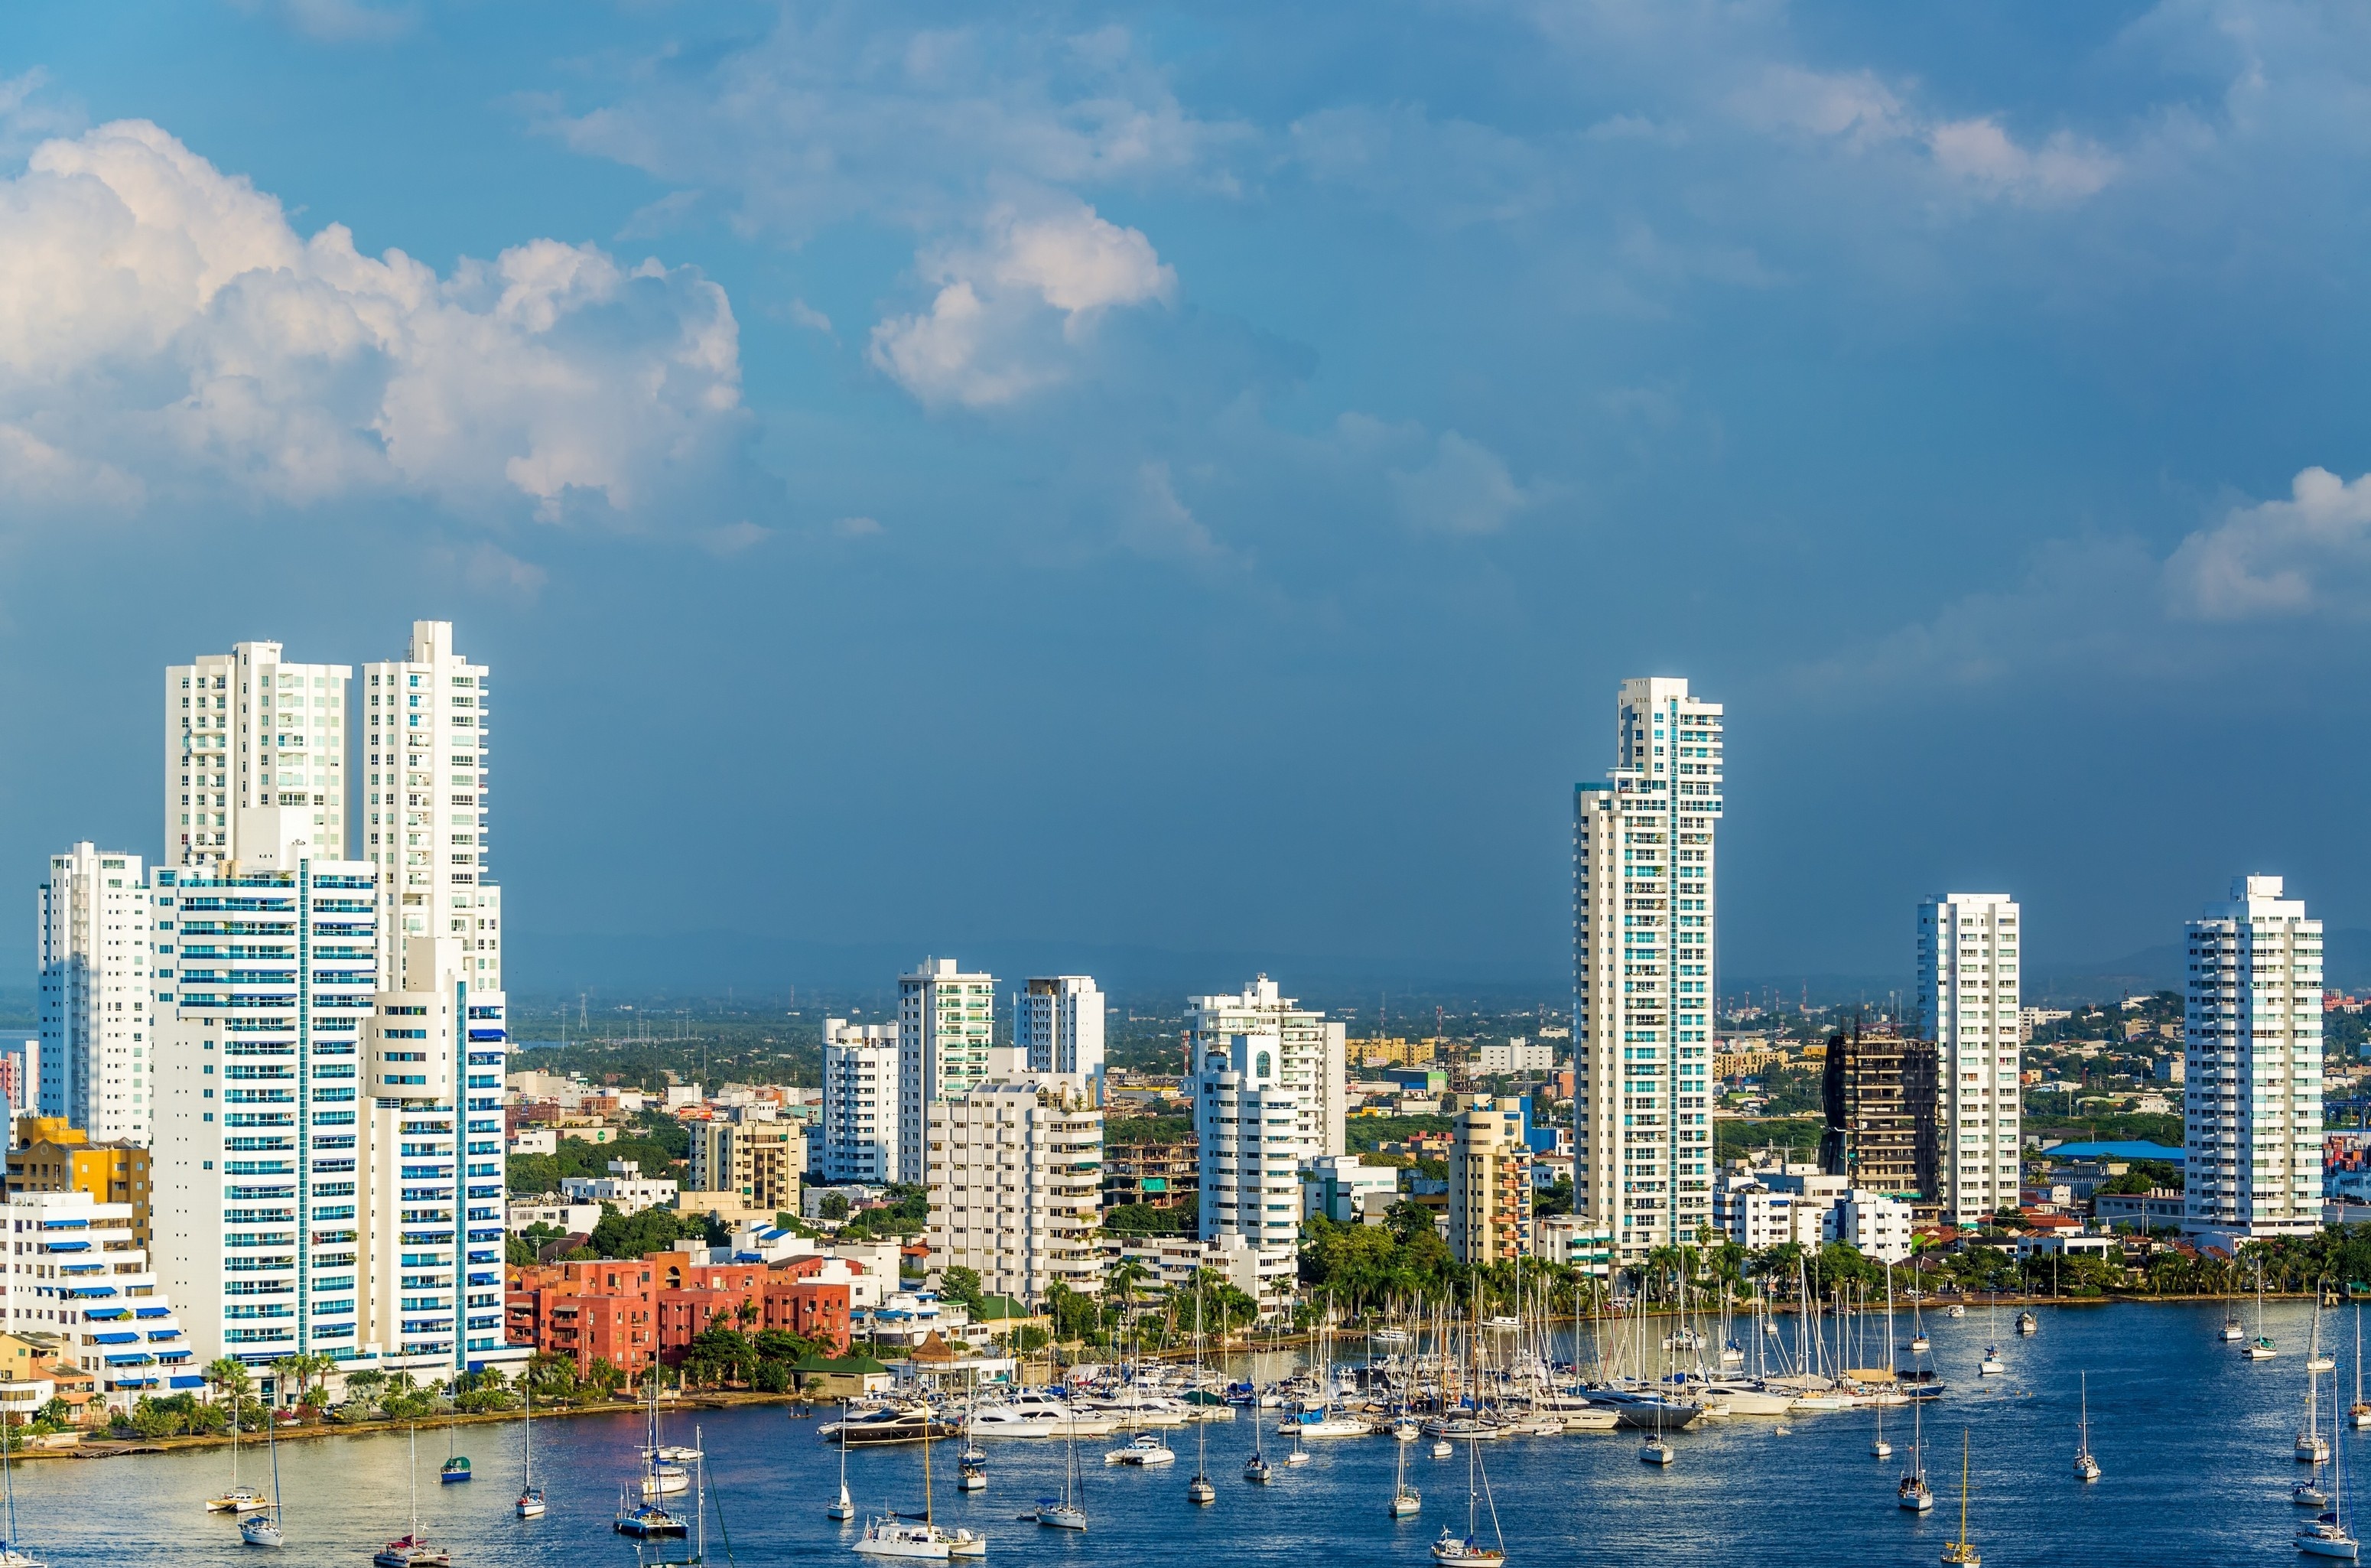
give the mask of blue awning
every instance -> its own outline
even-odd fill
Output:
[[[182,1330],[177,1329],[155,1330],[149,1331],[148,1338],[152,1342],[177,1340],[182,1337]]]
[[[47,1252],[87,1252],[93,1245],[89,1240],[43,1240],[42,1247]]]
[[[202,1387],[205,1383],[204,1376],[197,1375],[178,1375],[168,1378],[168,1385],[175,1388],[187,1388]]]
[[[86,1319],[96,1321],[117,1320],[124,1318],[133,1315],[129,1309],[119,1307],[113,1308],[91,1308],[85,1311]]]
[[[138,1342],[139,1336],[136,1332],[119,1332],[104,1333],[94,1336],[94,1342],[104,1344],[133,1343]]]
[[[110,1355],[104,1358],[109,1365],[153,1365],[154,1358],[143,1353],[119,1355]]]
[[[76,1286],[65,1290],[64,1295],[70,1298],[86,1299],[115,1296],[118,1293],[112,1285],[97,1286]]]
[[[136,1317],[143,1318],[152,1318],[170,1315],[173,1309],[169,1307],[142,1307],[133,1309]]]

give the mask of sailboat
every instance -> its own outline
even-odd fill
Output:
[[[1301,1434],[1305,1423],[1300,1421],[1290,1423],[1293,1429],[1293,1445],[1285,1457],[1284,1463],[1289,1468],[1297,1468],[1310,1463],[1313,1458],[1302,1445]]]
[[[2363,1370],[2361,1307],[2358,1303],[2355,1312],[2355,1341],[2354,1399],[2347,1412],[2349,1423],[2357,1430],[2371,1429],[2371,1402],[2366,1402],[2363,1388]]]
[[[2295,1531],[2295,1544],[2301,1554],[2353,1561],[2358,1558],[2359,1545],[2343,1523],[2342,1444],[2334,1444],[2332,1493],[2331,1508]],[[2336,1412],[2333,1409],[2333,1436],[2336,1433]]]
[[[1914,1441],[1910,1455],[1910,1465],[1901,1477],[1897,1489],[1898,1507],[1919,1515],[1931,1510],[1935,1500],[1923,1470],[1923,1400],[1914,1400],[1913,1404],[1914,1417]]]
[[[422,1533],[417,1516],[417,1459],[416,1423],[411,1424],[409,1434],[410,1453],[408,1464],[411,1516],[408,1534],[388,1542],[372,1558],[376,1568],[450,1568],[451,1553],[426,1541]]]
[[[2258,1259],[2256,1270],[2256,1334],[2242,1347],[2242,1357],[2252,1361],[2273,1359],[2277,1353],[2275,1342],[2263,1332],[2263,1288],[2261,1260]]]
[[[1047,1497],[1039,1499],[1035,1518],[1042,1527],[1084,1531],[1088,1522],[1083,1504],[1083,1479],[1080,1472],[1077,1456],[1075,1429],[1066,1433],[1066,1465],[1062,1493],[1059,1498]]]
[[[2321,1318],[2321,1308],[2318,1299],[2313,1319],[2307,1365],[2308,1372],[2316,1373],[2334,1370],[2335,1364],[2334,1355],[2319,1347],[2319,1325]]]
[[[2007,1369],[1997,1347],[1997,1296],[1995,1292],[1991,1307],[1990,1320],[1994,1342],[1987,1345],[1978,1368],[1980,1376],[2005,1374]]]
[[[1186,1493],[1189,1503],[1197,1505],[1214,1504],[1217,1499],[1216,1488],[1207,1475],[1207,1420],[1197,1418],[1197,1469]],[[1201,1295],[1197,1285],[1195,1300],[1195,1360],[1194,1388],[1201,1389],[1203,1375]],[[1254,1425],[1257,1425],[1257,1411],[1254,1410]]]
[[[2319,1373],[2314,1366],[2314,1359],[2310,1355],[2307,1363],[2308,1381],[2305,1424],[2297,1434],[2293,1448],[2294,1456],[2298,1462],[2319,1466],[2330,1459],[2330,1444],[2319,1434],[2318,1395]]]
[[[523,1428],[523,1491],[514,1504],[517,1516],[523,1519],[542,1516],[546,1511],[546,1500],[542,1489],[534,1483],[532,1476],[532,1377],[522,1376],[522,1388],[526,1397]]]
[[[1914,1335],[1908,1347],[1914,1355],[1924,1355],[1931,1350],[1931,1342],[1923,1327],[1920,1303],[1917,1294],[1913,1294],[1913,1313]]]
[[[1254,1452],[1243,1466],[1243,1480],[1257,1484],[1269,1484],[1274,1479],[1273,1469],[1264,1455],[1262,1428],[1265,1423],[1258,1418],[1258,1407],[1255,1404],[1252,1426],[1255,1442]]]
[[[2220,1342],[2236,1343],[2244,1341],[2247,1337],[2243,1323],[2231,1298],[2226,1277],[2226,1309],[2218,1335]]]
[[[1421,1501],[1419,1493],[1408,1484],[1406,1477],[1406,1458],[1408,1444],[1397,1441],[1394,1445],[1397,1467],[1394,1493],[1387,1507],[1387,1516],[1394,1519],[1413,1516],[1420,1511]]]
[[[1482,1441],[1476,1436],[1466,1443],[1469,1458],[1469,1491],[1468,1528],[1461,1539],[1452,1527],[1446,1527],[1431,1549],[1432,1559],[1442,1568],[1500,1568],[1506,1562],[1503,1536],[1495,1509],[1495,1500],[1488,1497],[1486,1476],[1480,1458]],[[1477,1505],[1487,1501],[1497,1546],[1485,1548],[1478,1540]]]
[[[654,1364],[649,1374],[651,1395],[646,1443],[643,1449],[644,1469],[640,1485],[641,1494],[646,1499],[678,1493],[688,1489],[690,1477],[685,1467],[688,1462],[700,1458],[700,1449],[664,1445],[661,1441],[659,1411],[660,1372]]]
[[[2078,1479],[2086,1482],[2097,1481],[2101,1473],[2100,1468],[2088,1447],[2088,1372],[2077,1374],[2080,1378],[2081,1400],[2078,1431],[2078,1448],[2073,1462],[2073,1469]]]
[[[1872,1458],[1882,1460],[1890,1458],[1893,1451],[1892,1446],[1885,1439],[1883,1432],[1883,1420],[1884,1401],[1876,1401],[1876,1433],[1871,1445]]]
[[[844,1400],[842,1419],[839,1425],[840,1455],[840,1471],[838,1501],[827,1512],[827,1516],[834,1521],[848,1522],[854,1518],[854,1510],[847,1481],[847,1436],[850,1405]]]
[[[455,1451],[457,1422],[448,1416],[448,1457],[440,1469],[440,1484],[468,1483],[472,1478],[470,1460]]]
[[[272,1482],[271,1506],[249,1515],[240,1523],[242,1538],[249,1545],[278,1547],[283,1544],[284,1538],[282,1526],[281,1488],[277,1468],[275,1423],[268,1431]]]
[[[1660,1382],[1654,1397],[1654,1435],[1641,1447],[1638,1457],[1642,1462],[1660,1468],[1668,1467],[1676,1461],[1676,1453],[1663,1435],[1663,1415],[1671,1386],[1668,1382]],[[1661,1368],[1659,1364],[1658,1374],[1660,1378]]]
[[[935,1525],[931,1480],[930,1439],[926,1419],[922,1438],[922,1464],[924,1486],[924,1511],[919,1522],[889,1511],[873,1520],[852,1548],[858,1554],[890,1558],[945,1561],[956,1556],[974,1557],[985,1556],[985,1539],[964,1528],[950,1532]],[[691,1452],[697,1461],[703,1452],[697,1445]]]
[[[16,1439],[4,1424],[0,1424],[0,1493],[5,1493],[6,1513],[6,1538],[0,1539],[0,1568],[48,1568],[44,1562],[22,1551],[19,1547],[13,1489],[13,1469],[11,1452]]]
[[[1969,1492],[1969,1435],[1963,1428],[1963,1453],[1960,1528],[1958,1539],[1945,1545],[1939,1561],[1949,1568],[1981,1568],[1981,1556],[1968,1537],[1967,1520]]]
[[[268,1505],[268,1501],[261,1493],[253,1487],[241,1483],[238,1479],[238,1442],[240,1434],[238,1396],[234,1390],[231,1400],[231,1485],[226,1492],[208,1500],[204,1506],[211,1512],[226,1512],[237,1515],[262,1509]]]

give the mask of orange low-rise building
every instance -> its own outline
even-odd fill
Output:
[[[688,1251],[663,1251],[631,1261],[584,1260],[509,1269],[507,1342],[571,1358],[582,1376],[601,1357],[631,1375],[657,1361],[673,1365],[696,1336],[713,1325],[756,1332],[777,1328],[815,1341],[835,1356],[846,1353],[850,1332],[850,1291],[846,1282],[819,1280],[826,1260],[810,1256],[778,1262],[699,1263]]]

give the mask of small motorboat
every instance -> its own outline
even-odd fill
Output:
[[[1443,1459],[1451,1458],[1453,1453],[1453,1446],[1446,1437],[1435,1440],[1429,1450],[1430,1457],[1436,1459]]]
[[[1945,1308],[1944,1315],[1947,1318],[1953,1320],[1964,1319],[1968,1311],[1963,1304],[1954,1303]]]
[[[465,1457],[457,1456],[447,1459],[440,1468],[440,1484],[449,1484],[468,1482],[472,1479],[470,1461]]]
[[[207,1500],[205,1506],[208,1511],[243,1514],[260,1510],[269,1506],[269,1499],[259,1490],[249,1485],[235,1485],[224,1493]]]
[[[1105,1466],[1130,1466],[1139,1468],[1158,1468],[1174,1464],[1177,1457],[1157,1434],[1149,1432],[1140,1434],[1122,1448],[1107,1451],[1105,1456]]]
[[[2037,1315],[2031,1309],[2024,1309],[2018,1313],[2015,1321],[2017,1332],[2020,1335],[2031,1335],[2038,1332],[2039,1322]]]

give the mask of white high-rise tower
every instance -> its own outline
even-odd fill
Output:
[[[901,976],[898,1020],[898,1119],[896,1152],[898,1182],[919,1185],[928,1181],[925,1136],[931,1104],[960,1098],[989,1076],[994,1025],[995,982],[993,975],[961,971],[955,960],[930,958],[914,973]]]
[[[2303,901],[2284,898],[2282,877],[2250,876],[2234,881],[2231,900],[2187,924],[2188,991],[2185,1012],[2185,1228],[2249,1237],[2312,1234],[2320,1228],[2322,1166],[2321,988],[2323,945],[2321,922],[2307,917]]]
[[[168,667],[165,677],[165,864],[198,866],[243,857],[237,829],[239,809],[272,806],[295,814],[309,830],[310,849],[325,860],[344,859],[350,841],[346,836],[345,712],[351,666],[285,662],[278,642],[237,643],[228,654],[202,656],[191,665]]]
[[[2019,907],[2007,894],[1946,892],[1921,904],[1917,942],[1918,1014],[1924,1033],[1938,1047],[1939,1199],[1943,1216],[1952,1224],[1973,1225],[1997,1211],[2018,1207],[2020,1192]]]
[[[96,1142],[150,1141],[156,1061],[148,893],[139,855],[98,851],[87,841],[51,857],[48,879],[39,890],[39,1105],[42,1114],[64,1117]]]
[[[450,938],[462,944],[457,960],[473,989],[502,990],[501,893],[489,867],[488,669],[455,654],[450,621],[415,621],[407,658],[364,665],[362,691],[364,801],[359,848],[377,870],[379,967],[383,985],[406,990],[414,979],[402,971],[414,936]]]
[[[1034,1074],[1077,1074],[1091,1079],[1102,1074],[1105,1051],[1105,998],[1091,977],[1074,975],[1029,978],[1022,993],[1014,997],[1013,1044],[1026,1071]]]
[[[1579,784],[1575,803],[1576,1214],[1612,1237],[1618,1259],[1634,1260],[1660,1246],[1693,1242],[1711,1219],[1710,1068],[1715,988],[1716,830],[1723,810],[1723,709],[1691,696],[1683,678],[1637,678],[1623,682],[1617,703],[1617,760],[1606,782]]]

